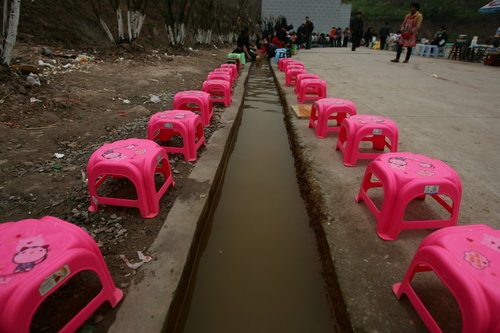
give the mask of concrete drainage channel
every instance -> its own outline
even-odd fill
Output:
[[[293,137],[288,137],[283,121],[283,97],[278,93],[271,67],[251,68],[247,81],[248,87],[243,103],[236,115],[212,183],[194,181],[191,198],[185,198],[185,204],[190,205],[190,201],[205,197],[197,225],[177,223],[169,227],[174,206],[159,236],[160,240],[151,246],[158,251],[157,262],[149,267],[144,279],[129,292],[128,299],[120,310],[111,331],[132,331],[135,327],[143,331],[192,332],[305,332],[350,332],[351,328],[337,283],[328,246],[321,224],[326,217],[321,211],[321,200],[314,195],[314,184],[307,176],[306,165],[296,158],[301,154],[294,150]],[[175,245],[183,247],[185,255],[174,249]],[[179,243],[187,240],[193,245],[189,248]],[[154,299],[151,304],[144,300],[148,295]],[[132,324],[119,324],[121,319]],[[141,316],[137,312],[149,309]],[[285,111],[285,121],[289,115]]]

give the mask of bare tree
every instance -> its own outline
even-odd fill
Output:
[[[194,3],[196,3],[196,0],[165,0],[165,26],[169,39],[170,45],[184,45],[186,36],[186,28],[189,22],[190,17],[192,8]]]
[[[11,56],[13,48],[16,42],[18,25],[19,23],[21,0],[3,0],[3,12],[2,47],[0,55],[0,62],[3,64],[9,65],[11,61]]]

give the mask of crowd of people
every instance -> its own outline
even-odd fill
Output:
[[[407,50],[404,62],[408,62],[413,48],[416,46],[417,38],[423,19],[418,3],[410,3],[410,12],[405,18],[400,28],[393,32],[387,21],[377,33],[371,26],[364,30],[363,13],[357,12],[347,28],[332,27],[329,33],[320,33],[314,32],[314,25],[310,17],[305,17],[305,21],[295,31],[293,26],[288,24],[285,17],[280,17],[276,20],[271,19],[266,22],[258,21],[253,28],[244,27],[238,38],[235,53],[245,53],[247,61],[258,61],[264,57],[274,57],[276,49],[286,48],[291,52],[300,48],[309,49],[314,46],[321,47],[347,47],[350,41],[352,52],[361,46],[373,48],[378,43],[377,48],[384,49],[391,47],[397,52],[396,57],[392,62],[399,62],[404,46]],[[446,27],[442,26],[432,39],[431,44],[441,47],[446,44],[448,38]]]

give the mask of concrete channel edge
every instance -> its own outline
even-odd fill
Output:
[[[303,144],[292,120],[292,115],[286,98],[286,94],[276,74],[277,67],[270,62],[270,67],[278,90],[283,108],[284,120],[288,135],[289,144],[293,155],[297,178],[302,198],[305,204],[310,221],[310,226],[314,231],[324,279],[331,312],[334,317],[336,325],[335,332],[353,332],[353,330],[344,300],[344,297],[338,281],[334,262],[331,255],[329,243],[326,236],[323,224],[333,222],[333,217],[329,215],[324,203],[324,197],[315,177],[312,169],[310,158],[304,153],[307,147]]]
[[[241,118],[241,114],[250,66],[246,66],[239,76],[238,83],[233,93],[233,104],[226,108],[222,116],[222,126],[212,136],[207,144],[207,150],[200,158],[189,176],[186,180],[183,188],[170,211],[149,251],[155,259],[142,267],[143,278],[132,285],[117,312],[115,320],[108,332],[146,332],[175,331],[176,319],[180,310],[193,268],[197,260],[198,244],[204,232],[206,221],[218,197],[218,189],[224,175],[228,157],[232,149]]]

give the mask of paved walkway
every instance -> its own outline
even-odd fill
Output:
[[[394,64],[389,61],[395,54],[388,51],[377,51],[361,48],[354,52],[349,49],[325,48],[300,51],[296,59],[303,62],[308,72],[319,74],[328,84],[328,96],[349,99],[355,102],[359,113],[379,115],[390,118],[398,124],[400,137],[399,150],[417,153],[443,160],[457,171],[463,183],[463,194],[459,224],[487,224],[500,230],[500,100],[498,96],[500,73],[498,68],[475,64],[413,56],[408,64]],[[343,166],[341,153],[333,149],[338,135],[331,132],[326,139],[315,138],[313,131],[307,127],[307,121],[291,117],[300,143],[304,149],[303,157],[309,163],[326,204],[326,210],[332,218],[324,223],[339,281],[353,326],[356,330],[370,332],[420,332],[426,329],[407,300],[399,301],[392,295],[391,285],[401,280],[418,245],[431,230],[410,230],[402,232],[397,241],[387,242],[378,238],[375,232],[375,221],[367,206],[354,201],[368,160],[359,162],[357,167],[349,168]],[[431,273],[425,273],[415,284],[416,290],[422,290],[424,301],[429,300],[429,306],[444,329],[460,329],[459,311],[451,297]],[[291,88],[284,87],[284,75],[279,71],[278,76],[289,105],[298,104]],[[414,207],[415,212],[426,212],[422,207]]]

